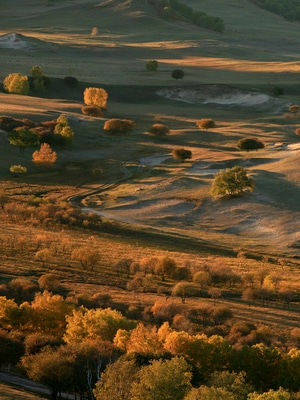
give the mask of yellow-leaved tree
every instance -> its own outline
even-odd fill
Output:
[[[57,159],[57,153],[51,149],[50,145],[46,143],[42,143],[40,147],[40,150],[36,150],[32,155],[32,161],[33,161],[35,165],[39,166],[48,167],[53,167],[54,164]]]
[[[105,89],[93,87],[90,87],[85,89],[84,94],[84,103],[88,106],[93,106],[98,107],[102,110],[106,110],[107,108],[107,104],[108,94]]]

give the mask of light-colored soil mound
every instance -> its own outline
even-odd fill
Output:
[[[157,94],[163,97],[174,100],[195,104],[216,104],[226,106],[231,106],[236,105],[244,107],[264,107],[266,106],[278,109],[286,107],[286,102],[263,93],[254,91],[248,91],[230,87],[223,85],[205,85],[191,88],[188,87],[166,88],[158,90]]]

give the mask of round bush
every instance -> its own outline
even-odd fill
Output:
[[[261,149],[265,147],[264,143],[259,140],[255,138],[243,138],[245,139],[240,139],[237,143],[237,148],[241,150],[245,150],[247,151],[252,150],[256,150]]]
[[[100,118],[103,117],[103,110],[102,112],[101,108],[94,106],[83,106],[81,109],[82,113],[89,116],[96,117]]]
[[[163,136],[167,135],[170,131],[169,127],[167,125],[160,123],[154,123],[149,130],[149,134],[150,133],[156,136]]]
[[[180,69],[176,69],[174,70],[173,70],[171,75],[173,79],[179,80],[177,79],[183,79],[184,75],[184,71]]]
[[[214,128],[215,126],[215,121],[213,119],[207,118],[203,118],[196,122],[196,124],[199,128],[206,129]]]
[[[135,125],[134,121],[126,119],[122,119],[114,118],[113,119],[107,120],[104,125],[103,129],[111,133],[120,133],[125,134],[133,130],[135,126]]]
[[[298,135],[300,135],[300,128],[296,128],[295,133]]]

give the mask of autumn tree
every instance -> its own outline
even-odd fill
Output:
[[[215,175],[212,185],[211,194],[214,196],[239,196],[243,194],[246,190],[253,191],[254,187],[254,183],[253,179],[248,177],[247,172],[243,167],[239,166],[235,166],[221,171]]]
[[[214,387],[210,387],[203,385],[202,385],[198,388],[194,388],[188,393],[186,397],[184,397],[184,400],[237,400],[237,399],[233,393],[224,388]]]
[[[45,167],[53,167],[54,164],[57,159],[57,153],[51,149],[50,145],[46,143],[42,143],[40,147],[40,150],[36,150],[32,155],[32,160],[35,165]]]
[[[29,129],[21,128],[17,128],[19,129],[12,130],[8,135],[8,140],[10,144],[19,147],[20,150],[24,150],[28,147],[33,147],[37,146],[40,142],[40,140],[37,134],[31,130]]]
[[[140,369],[137,375],[137,381],[132,384],[131,388],[132,400],[151,400],[155,399],[166,400],[182,400],[191,388],[191,380],[192,376],[190,367],[183,357],[175,357],[169,360],[155,360],[151,361],[150,365],[145,366]]]
[[[192,157],[192,153],[191,151],[181,147],[179,148],[174,148],[172,152],[174,159],[179,160],[182,162],[183,162],[188,159],[191,159]]]
[[[126,360],[123,356],[115,362],[107,366],[105,370],[101,375],[101,379],[98,381],[94,390],[94,393],[96,400],[131,400],[130,388],[135,379],[138,369],[137,365],[136,365],[134,360]]]
[[[271,389],[268,391],[260,394],[256,392],[252,393],[248,395],[248,400],[292,400],[293,398],[290,393],[286,390],[282,388],[277,389],[279,390],[275,390]]]
[[[113,118],[106,121],[105,121],[103,129],[108,132],[111,133],[119,133],[125,135],[129,132],[133,131],[135,125],[134,121],[127,119],[126,119]]]
[[[161,277],[162,281],[164,281],[166,277],[170,277],[176,269],[177,267],[176,261],[172,259],[166,256],[167,257],[163,257],[159,258],[155,266],[155,273]]]
[[[66,331],[64,337],[65,341],[69,343],[80,343],[84,338],[93,339],[101,338],[102,340],[113,341],[115,335],[118,330],[121,329],[129,330],[134,328],[136,324],[125,317],[118,311],[109,308],[105,309],[94,309],[88,310],[82,307],[73,311],[73,314],[66,317],[67,323]]]
[[[20,74],[22,73],[12,73],[5,77],[3,83],[4,88],[6,92],[14,94],[27,95],[29,94],[30,87],[29,84],[28,77],[25,75]]]
[[[64,346],[57,349],[47,348],[43,351],[35,354],[24,356],[21,363],[29,378],[45,385],[50,389],[50,400],[56,400],[59,392],[66,391],[71,391],[73,388],[73,368],[75,355],[64,351]]]
[[[82,266],[84,270],[89,270],[93,271],[95,266],[97,265],[100,259],[100,255],[98,251],[93,249],[89,247],[78,247],[73,250],[71,254],[71,259],[79,261]]]
[[[38,66],[33,66],[30,70],[30,78],[32,83],[32,87],[36,93],[41,93],[45,92],[46,89],[45,84],[42,67]]]
[[[89,106],[94,106],[98,107],[103,110],[107,110],[107,104],[108,94],[104,89],[100,88],[92,87],[90,87],[85,89],[84,94],[84,103]]]
[[[0,329],[0,369],[5,363],[8,367],[11,364],[16,365],[23,354],[24,356],[24,346],[21,340],[15,335],[11,332],[5,331],[7,330]]]

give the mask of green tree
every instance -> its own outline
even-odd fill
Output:
[[[5,88],[6,92],[14,94],[27,95],[29,94],[30,87],[28,79],[28,77],[19,73],[13,73],[11,74],[10,74],[6,77],[5,78],[3,82],[4,90]]]
[[[94,87],[90,87],[85,89],[84,94],[84,103],[89,106],[96,106],[103,110],[106,110],[107,108],[108,93],[103,89]]]
[[[94,390],[94,394],[97,400],[131,400],[130,388],[136,376],[138,369],[136,365],[134,360],[127,360],[121,357],[121,358],[112,364],[108,365],[105,371],[101,375],[100,381],[96,384],[96,388]]]
[[[261,149],[265,147],[264,143],[259,140],[260,139],[252,138],[242,138],[244,139],[240,139],[237,143],[237,148],[241,150],[247,150],[245,151],[256,150]]]
[[[180,69],[177,69],[173,70],[171,74],[172,78],[177,80],[179,79],[183,79],[184,75],[184,71]]]
[[[212,185],[211,194],[214,196],[239,196],[243,194],[246,190],[253,191],[254,187],[254,183],[253,179],[248,177],[246,169],[240,166],[234,166],[236,167],[229,168],[225,170],[222,170],[214,176],[214,179]]]
[[[37,146],[40,142],[40,140],[37,134],[31,130],[23,128],[19,128],[12,131],[8,134],[8,139],[10,144],[19,147],[20,150],[24,150],[28,147],[33,147]]]
[[[149,72],[157,71],[158,67],[158,62],[155,60],[149,60],[146,64],[146,70]]]
[[[179,160],[183,162],[188,159],[191,159],[192,157],[192,153],[191,151],[184,148],[174,148],[172,152],[174,159]]]
[[[170,360],[155,360],[151,361],[150,365],[141,368],[137,375],[137,381],[132,384],[131,388],[132,400],[151,400],[155,399],[164,400],[182,400],[191,388],[191,378],[192,376],[190,367],[183,357],[175,357]]]
[[[41,67],[39,66],[33,66],[30,70],[30,75],[34,78],[39,79],[43,77],[43,71]]]

